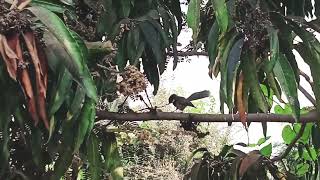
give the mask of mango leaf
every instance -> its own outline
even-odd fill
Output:
[[[56,86],[56,91],[53,93],[51,102],[50,104],[49,117],[52,117],[59,109],[67,97],[68,95],[68,91],[70,90],[72,83],[72,77],[70,73],[63,67],[62,69],[61,67],[60,73],[58,78],[58,82]]]
[[[242,72],[240,72],[239,77],[238,83],[236,91],[236,100],[237,104],[236,106],[238,110],[239,114],[240,120],[244,126],[246,128],[247,128],[247,124],[246,105],[245,99],[243,97],[244,92],[243,91],[244,76]]]
[[[218,54],[218,47],[219,31],[219,27],[217,23],[215,22],[212,26],[209,32],[208,39],[208,52],[210,64],[209,65],[209,69],[213,69],[212,68],[215,63],[216,58]],[[212,73],[209,73],[210,77],[212,77]]]
[[[112,179],[115,180],[122,180],[123,178],[123,168],[121,164],[121,159],[118,150],[115,134],[113,133],[108,133],[104,135],[104,138],[102,142],[102,149],[103,155],[105,160],[104,165],[107,172],[111,173]]]
[[[121,6],[120,11],[121,16],[122,14],[121,18],[127,18],[129,16],[131,8],[131,0],[120,0],[121,5],[120,8]]]
[[[102,172],[102,161],[99,149],[100,149],[99,144],[99,140],[94,133],[91,133],[91,134],[88,139],[87,144],[87,156],[89,164],[89,169],[90,179],[95,180],[99,180],[101,179],[100,176]]]
[[[188,26],[192,29],[193,33],[192,37],[194,44],[196,44],[199,31],[200,17],[200,8],[201,0],[190,0],[188,7],[187,16],[187,22]]]
[[[120,71],[123,71],[127,64],[128,58],[127,60],[125,55],[126,43],[126,36],[124,36],[120,41],[115,59],[116,64],[117,64]]]
[[[170,17],[170,21],[169,21],[171,29],[172,37],[172,42],[173,40],[172,44],[173,54],[174,59],[173,64],[173,69],[174,71],[177,66],[178,62],[179,59],[178,58],[177,41],[178,36],[181,29],[179,29],[180,25],[178,28],[178,29],[177,31],[177,26],[175,22],[175,19],[169,12],[168,15]],[[179,21],[178,22],[179,24]]]
[[[73,76],[85,89],[88,96],[96,101],[97,101],[97,95],[95,87],[92,79],[88,69],[85,63],[87,56],[87,50],[82,40],[73,32],[68,29],[63,22],[58,16],[46,9],[41,7],[30,7],[26,9],[31,11],[48,29],[57,39],[65,49],[70,57],[74,60],[71,62],[76,71],[69,70],[70,65],[65,64],[70,73],[74,73]]]
[[[294,130],[292,129],[290,125],[287,125],[283,128],[282,133],[282,137],[283,141],[287,144],[290,144],[296,136],[296,134]]]
[[[312,130],[312,143],[315,148],[315,150],[316,148],[318,152],[320,148],[320,140],[319,142],[320,134],[320,129],[318,125],[313,125]]]
[[[239,169],[239,176],[242,177],[243,177],[246,172],[247,172],[249,168],[258,162],[262,156],[261,155],[259,151],[252,151],[250,152],[249,152],[247,156],[242,159]]]
[[[281,53],[278,60],[275,65],[274,70],[275,76],[277,77],[280,84],[286,96],[293,111],[293,117],[295,118],[296,122],[298,122],[300,118],[300,106],[298,98],[297,89],[297,82],[296,82],[294,73],[286,57],[282,54]]]
[[[234,81],[236,78],[238,69],[240,65],[240,58],[242,50],[243,42],[244,44],[244,39],[242,38],[235,42],[235,43],[231,49],[228,57],[227,64],[227,88],[226,86],[227,92],[227,104],[229,109],[233,109],[233,100],[234,94],[233,96],[234,90]]]
[[[94,101],[91,100],[93,99],[86,98],[84,104],[82,108],[81,113],[78,118],[76,134],[75,133],[75,138],[73,151],[75,152],[79,149],[81,145],[84,141],[86,136],[91,129],[92,117],[94,118],[95,116],[95,105]]]
[[[23,35],[25,42],[26,46],[31,57],[32,62],[35,68],[35,74],[37,94],[36,93],[37,103],[37,111],[40,118],[43,122],[46,128],[49,130],[49,120],[47,114],[46,102],[47,82],[47,74],[48,74],[46,64],[47,59],[41,56],[38,52],[40,49],[38,51],[37,47],[34,33],[32,32],[24,32]]]
[[[158,33],[151,23],[149,22],[144,22],[139,24],[140,29],[146,42],[149,46],[152,51],[157,64],[159,64],[165,59],[162,54],[162,50],[160,46],[160,37]]]
[[[228,11],[226,6],[226,2],[223,0],[212,0],[213,7],[215,12],[217,22],[220,28],[222,34],[223,34],[227,31],[228,27],[229,19]]]
[[[31,5],[34,6],[40,6],[49,10],[53,12],[62,13],[63,13],[67,10],[72,10],[72,8],[70,6],[55,2],[51,1],[37,0],[32,0]]]
[[[116,9],[113,5],[113,0],[103,0],[102,2],[103,8],[102,8],[103,10],[96,26],[97,30],[97,33],[102,36],[104,34],[106,34],[108,37],[112,32],[113,28],[115,23],[116,23],[118,18],[117,16]],[[95,1],[94,1],[95,3],[97,2]]]
[[[279,43],[277,31],[273,27],[269,27],[268,30],[270,42],[270,50],[271,54],[270,61],[266,64],[265,71],[267,73],[271,72],[275,65],[278,60],[279,56]]]

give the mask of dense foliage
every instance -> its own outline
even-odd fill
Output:
[[[191,0],[184,2],[176,0],[15,0],[0,0],[0,99],[2,104],[0,114],[0,179],[44,179],[77,178],[80,171],[92,179],[123,179],[123,171],[117,146],[115,133],[106,132],[105,126],[95,125],[96,111],[104,109],[110,110],[112,107],[103,107],[104,102],[113,102],[120,94],[140,100],[147,104],[141,93],[146,93],[147,81],[153,86],[153,95],[158,92],[160,75],[166,70],[170,55],[173,57],[173,70],[178,66],[180,53],[177,49],[177,38],[182,29],[188,25],[193,31],[191,46],[188,51],[195,52],[199,49],[203,49],[209,54],[209,76],[221,75],[220,92],[220,109],[223,114],[226,104],[230,113],[239,113],[241,121],[246,128],[251,124],[247,120],[247,113],[269,113],[275,96],[279,101],[287,104],[286,108],[275,112],[292,114],[297,123],[285,127],[283,131],[284,142],[288,145],[284,154],[271,158],[272,147],[268,144],[258,151],[244,153],[231,146],[225,146],[218,155],[213,155],[204,148],[199,149],[203,154],[187,174],[185,178],[198,179],[265,179],[272,176],[276,179],[318,179],[320,127],[318,123],[308,124],[299,124],[302,111],[299,104],[298,95],[301,74],[293,51],[297,51],[310,68],[313,81],[311,84],[315,100],[313,108],[320,112],[320,44],[313,33],[320,31],[318,18],[320,2],[308,0],[295,1],[285,0],[278,1],[272,0],[261,1],[257,0],[213,0],[209,1]],[[181,3],[185,3],[189,6],[186,16],[181,10]],[[122,102],[118,112],[123,113],[130,112]],[[266,137],[254,146],[261,146],[269,138]],[[262,123],[265,136],[267,132],[267,123]],[[147,110],[157,113],[156,109],[151,105]],[[123,78],[121,82],[115,81],[119,75]],[[287,98],[282,100],[282,94]]]

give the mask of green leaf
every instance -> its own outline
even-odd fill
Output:
[[[80,116],[78,117],[77,128],[75,138],[74,147],[73,151],[75,152],[79,149],[81,145],[84,141],[85,140],[85,136],[87,135],[92,122],[92,117],[96,116],[95,115],[95,104],[91,99],[87,98],[86,98],[83,106],[81,112]],[[90,130],[91,132],[91,129]]]
[[[73,158],[73,154],[71,149],[69,149],[66,147],[64,147],[64,151],[62,151],[59,155],[58,159],[55,161],[53,174],[51,175],[50,180],[57,180],[61,178],[65,173],[68,169],[71,163]]]
[[[264,137],[259,139],[257,143],[257,145],[261,145],[266,142],[266,141],[270,139],[271,136],[267,136],[266,138]]]
[[[244,72],[245,78],[245,83],[249,85],[250,89],[250,93],[253,99],[260,110],[265,113],[268,112],[269,107],[267,102],[260,87],[260,85],[257,74],[256,64],[254,56],[252,53],[253,52],[247,51],[243,56],[242,63],[243,61],[242,71]]]
[[[216,58],[218,54],[219,30],[218,24],[215,22],[212,26],[209,32],[208,39],[208,52],[210,64],[209,63],[209,68],[211,69],[215,63]]]
[[[64,68],[61,68],[58,80],[57,86],[56,86],[57,88],[55,92],[52,97],[54,97],[53,98],[50,104],[51,104],[49,109],[49,118],[53,116],[60,108],[65,100],[69,95],[68,92],[70,91],[72,83],[72,77],[68,70]]]
[[[300,139],[299,138],[299,142],[301,142],[305,144],[307,144],[311,135],[312,123],[307,123],[303,133]],[[294,124],[293,130],[297,133],[299,132],[301,128],[301,124]]]
[[[213,7],[215,11],[216,19],[219,26],[222,34],[226,32],[228,28],[229,18],[228,11],[226,6],[226,2],[223,0],[212,0]]]
[[[194,44],[196,44],[199,31],[200,17],[200,8],[201,0],[190,0],[188,7],[187,16],[187,22],[188,26],[192,29],[193,33],[192,38],[194,42]]]
[[[284,108],[283,109],[280,105],[276,105],[274,108],[275,113],[278,114],[291,114],[292,112],[292,110],[290,106],[286,104]]]
[[[120,12],[122,16],[120,17],[124,18],[127,18],[129,16],[131,8],[131,0],[120,0],[121,5]]]
[[[76,115],[78,115],[81,109],[83,102],[85,98],[85,93],[83,89],[79,86],[78,86],[73,99],[69,109],[67,113],[67,121],[71,120],[73,118],[77,118]]]
[[[296,122],[298,122],[300,118],[300,106],[298,98],[297,89],[297,82],[296,82],[294,73],[286,57],[282,54],[281,53],[278,60],[275,65],[274,70],[275,76],[277,77],[282,89],[284,92],[286,96],[293,111],[293,117],[295,118]]]
[[[102,172],[102,161],[101,156],[99,150],[99,140],[94,133],[91,133],[91,134],[88,139],[87,144],[87,156],[89,164],[89,169],[90,179],[95,180],[99,180],[101,179],[100,176]]]
[[[57,39],[61,44],[72,59],[73,66],[76,68],[76,74],[73,74],[75,79],[79,81],[79,82],[85,89],[88,96],[96,101],[97,101],[97,96],[96,89],[88,69],[86,65],[87,51],[86,47],[81,39],[78,35],[68,29],[61,19],[56,15],[50,11],[44,8],[40,7],[29,7],[28,9],[39,19]],[[68,65],[66,65],[70,73],[75,72],[72,70],[70,70]]]
[[[267,73],[271,72],[273,69],[275,65],[278,60],[279,56],[279,43],[278,36],[277,32],[279,32],[272,27],[269,27],[268,30],[270,42],[270,50],[271,54],[270,61],[266,64],[265,71]]]
[[[270,142],[269,144],[265,146],[261,149],[260,148],[260,152],[263,156],[270,157],[272,153],[272,145]]]
[[[294,130],[292,129],[290,125],[287,125],[283,128],[282,133],[282,137],[284,141],[286,144],[290,144],[292,141],[296,136],[296,134]]]
[[[297,169],[296,174],[299,176],[301,176],[307,173],[308,171],[309,173],[309,169],[310,165],[306,163],[301,163],[297,165],[296,168]]]
[[[115,59],[116,64],[117,64],[120,71],[123,71],[127,64],[128,59],[126,59],[125,52],[126,47],[126,43],[125,43],[126,41],[124,36],[120,41],[119,45],[118,43],[118,48],[117,53]]]
[[[123,178],[123,168],[121,164],[121,158],[119,154],[117,145],[116,138],[114,133],[108,133],[104,135],[104,139],[102,142],[102,150],[105,161],[104,165],[107,172],[111,173],[112,179],[115,180],[122,180]]]
[[[157,64],[159,64],[165,59],[162,53],[163,52],[160,46],[160,37],[158,33],[154,27],[151,23],[147,21],[139,24],[140,29],[144,37],[144,39],[149,46],[152,51]]]
[[[179,61],[178,56],[177,43],[177,39],[179,34],[178,31],[182,29],[177,29],[177,25],[176,25],[174,16],[169,13],[168,12],[168,16],[170,17],[169,24],[170,22],[170,27],[172,35],[172,42],[173,40],[172,44],[173,54],[174,59],[173,64],[173,69],[174,71],[177,66],[178,62],[178,59]]]
[[[240,65],[240,58],[242,50],[243,42],[244,44],[244,39],[242,38],[235,42],[233,46],[230,51],[227,62],[227,88],[226,86],[227,94],[227,104],[229,109],[233,109],[234,105],[233,103],[233,99],[234,95],[233,95],[235,87],[234,88],[235,83],[234,82],[236,78],[238,69]]]
[[[72,9],[68,6],[58,3],[57,3],[50,1],[36,0],[32,0],[31,5],[34,6],[40,6],[54,12],[60,13],[64,13],[64,11],[68,10],[66,9],[70,10]]]
[[[103,10],[96,26],[97,26],[97,33],[102,36],[102,35],[107,34],[105,35],[109,36],[113,29],[115,22],[117,22],[118,18],[117,16],[116,9],[113,5],[113,0],[104,0],[102,1],[103,6]]]
[[[312,128],[312,133],[311,131],[312,135],[312,142],[313,146],[317,149],[318,152],[320,149],[320,129],[318,125],[314,124]]]

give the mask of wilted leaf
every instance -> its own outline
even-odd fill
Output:
[[[237,108],[239,112],[240,120],[246,129],[247,129],[247,123],[246,125],[247,120],[246,109],[245,103],[243,97],[243,87],[244,77],[242,71],[239,76],[238,85],[236,92],[237,104]]]
[[[0,34],[0,52],[4,61],[6,65],[7,71],[12,79],[15,80],[17,79],[17,60],[18,58],[15,52],[10,47],[8,43],[12,44],[13,48],[19,39],[19,35],[17,34],[12,36],[9,40],[9,43],[7,40],[6,36]]]
[[[37,108],[36,98],[34,95],[33,89],[28,70],[27,69],[27,63],[24,61],[23,56],[23,50],[21,49],[19,37],[18,39],[13,41],[9,44],[10,48],[14,51],[18,58],[18,63],[20,67],[19,66],[17,77],[18,81],[19,81],[25,95],[25,99],[27,103],[27,105],[28,111],[35,125],[37,125],[39,121],[39,118]]]
[[[47,81],[47,68],[43,69],[44,65],[40,65],[43,64],[47,64],[44,62],[40,62],[42,61],[46,61],[46,59],[39,59],[36,43],[34,35],[32,32],[25,32],[23,35],[24,39],[33,63],[35,68],[35,75],[37,91],[37,105],[38,114],[40,118],[43,122],[46,128],[49,130],[49,121],[47,116],[46,105],[46,101]]]

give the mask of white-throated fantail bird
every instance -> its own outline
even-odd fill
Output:
[[[193,107],[195,107],[192,103],[191,101],[200,99],[205,98],[210,96],[210,92],[207,90],[203,90],[205,91],[196,92],[192,94],[187,98],[173,94],[169,97],[169,103],[171,103],[178,109],[182,111],[188,106]]]

